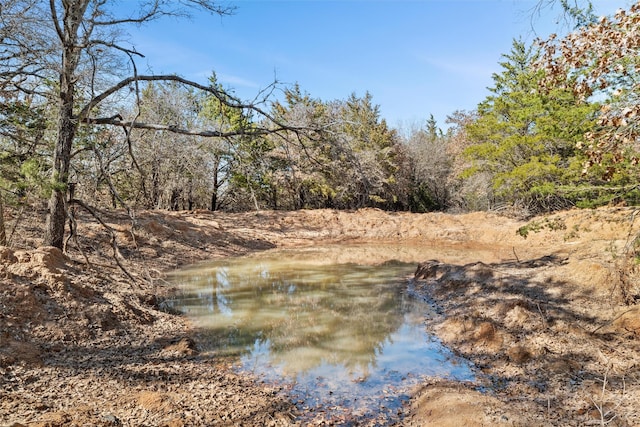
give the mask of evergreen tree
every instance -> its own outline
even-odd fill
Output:
[[[626,9],[619,9],[613,16],[600,18],[597,23],[582,27],[562,38],[552,37],[541,43],[543,55],[537,65],[547,73],[542,83],[547,87],[556,87],[560,85],[567,87],[583,99],[599,99],[602,105],[597,115],[597,126],[585,133],[579,147],[585,154],[584,170],[591,178],[591,186],[582,191],[600,203],[620,199],[636,204],[640,201],[638,187],[640,177],[637,166],[640,158],[638,143],[640,139],[640,98],[638,89],[640,80],[640,40],[638,33],[640,14],[640,3],[635,2]]]
[[[243,130],[248,130],[251,126],[250,120],[243,110],[231,107],[224,102],[224,98],[208,95],[205,99],[199,114],[208,124],[222,133],[235,132],[240,134],[226,138],[203,142],[202,149],[207,152],[211,159],[210,165],[211,185],[210,210],[215,211],[230,203],[228,190],[232,180],[236,183],[244,183],[243,187],[247,189],[250,181],[244,171],[252,169],[252,166],[243,161],[250,157],[251,146],[248,142],[250,138],[246,136],[241,135]],[[209,79],[210,86],[217,88],[222,93],[231,92],[225,89],[217,80],[217,76],[214,72]]]
[[[399,193],[396,189],[398,183],[397,174],[399,169],[397,160],[398,152],[398,138],[395,131],[388,128],[386,121],[380,118],[379,106],[372,103],[372,95],[367,92],[364,97],[360,98],[353,94],[341,105],[341,142],[347,155],[347,160],[351,168],[349,182],[354,186],[350,192],[354,198],[355,207],[376,206],[387,208],[391,208],[399,202],[398,197]]]
[[[47,165],[46,158],[49,153],[46,145],[47,115],[44,106],[34,101],[32,97],[15,97],[0,92],[0,245],[8,245],[10,237],[5,230],[4,213],[5,205],[19,206],[30,193],[38,191],[45,194],[48,188],[45,184],[43,175]]]
[[[577,184],[581,178],[581,154],[576,148],[576,144],[594,124],[593,116],[598,106],[579,101],[573,92],[561,87],[545,91],[539,89],[539,84],[544,72],[534,70],[531,65],[537,60],[538,52],[520,41],[514,40],[511,53],[503,55],[505,61],[501,62],[502,72],[493,76],[495,86],[489,89],[491,93],[478,107],[478,119],[465,128],[469,137],[474,143],[464,151],[473,164],[462,175],[466,177],[482,172],[491,174],[493,188],[499,201],[528,209],[531,213],[565,207],[573,203],[561,186]]]

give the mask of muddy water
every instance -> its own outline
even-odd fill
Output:
[[[236,355],[238,370],[249,371],[269,382],[280,384],[298,404],[308,421],[319,416],[336,424],[347,424],[375,420],[376,425],[385,425],[397,420],[402,405],[408,398],[411,389],[427,376],[437,376],[472,381],[474,372],[467,362],[458,358],[425,331],[423,323],[425,316],[435,315],[428,303],[410,295],[410,279],[418,261],[434,257],[433,248],[359,245],[325,247],[302,250],[272,251],[252,256],[213,262],[179,272],[172,277],[183,291],[175,306],[192,317],[205,331],[207,351],[217,354]]]

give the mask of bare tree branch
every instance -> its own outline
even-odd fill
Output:
[[[163,0],[153,0],[140,9],[137,15],[123,18],[115,18],[101,21],[97,19],[93,21],[96,26],[111,26],[125,24],[142,24],[165,16],[184,17],[188,18],[190,15],[183,7],[209,11],[212,14],[216,14],[222,16],[233,14],[236,8],[233,6],[223,6],[214,1],[208,0],[181,0],[177,1]],[[173,6],[173,9],[166,9]]]
[[[61,41],[64,37],[64,33],[61,27],[60,26],[59,20],[57,14],[55,3],[55,0],[50,0],[49,2],[53,23],[54,21],[55,28],[59,38],[60,38]]]
[[[88,102],[78,115],[80,122],[88,124],[98,124],[147,129],[161,131],[169,131],[178,134],[207,137],[219,137],[223,138],[241,135],[247,135],[256,136],[276,133],[280,131],[287,130],[297,134],[306,131],[318,131],[317,128],[293,126],[280,121],[270,113],[253,103],[246,103],[212,86],[206,86],[175,75],[136,75],[123,80],[96,96]],[[211,94],[223,104],[232,108],[249,110],[257,113],[268,120],[276,126],[274,129],[259,128],[243,129],[226,132],[215,130],[195,130],[179,128],[174,126],[123,120],[120,116],[101,118],[89,118],[90,111],[110,96],[133,83],[137,85],[138,81],[174,81],[205,92]]]
[[[97,211],[81,200],[77,199],[70,199],[69,204],[74,204],[80,206],[84,209],[99,222],[110,235],[110,244],[113,251],[112,257],[120,269],[134,284],[143,279],[136,279],[123,265],[120,260],[121,255],[117,243],[117,238],[113,228],[104,222]]]
[[[246,109],[253,110],[266,117],[274,121],[266,111],[261,110],[254,104],[245,104],[239,99],[217,89],[213,87],[200,84],[176,75],[136,75],[122,80],[106,90],[88,102],[78,115],[80,117],[88,116],[88,113],[101,102],[110,96],[133,83],[140,81],[172,81],[181,83],[190,87],[204,91],[213,95],[223,104],[233,108]]]
[[[284,128],[273,129],[273,130],[262,128],[224,132],[215,130],[196,130],[181,128],[176,126],[123,120],[117,116],[116,117],[94,118],[88,118],[81,121],[86,124],[109,125],[119,126],[125,128],[145,129],[159,131],[167,131],[178,134],[193,136],[226,138],[230,137],[243,135],[258,136],[276,133],[286,129]]]
[[[112,42],[104,41],[105,40],[93,39],[95,40],[90,40],[87,46],[102,46],[120,51],[126,54],[131,57],[135,55],[141,58],[146,57],[142,53],[138,52],[134,49],[129,49],[118,45]]]

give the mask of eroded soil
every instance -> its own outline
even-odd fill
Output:
[[[197,332],[186,318],[166,311],[163,302],[174,290],[164,279],[167,272],[198,261],[279,247],[296,247],[339,242],[403,243],[434,248],[434,259],[421,264],[412,290],[416,296],[431,299],[442,313],[426,319],[428,327],[458,353],[470,359],[481,374],[476,384],[455,384],[433,379],[418,389],[400,425],[640,425],[640,309],[623,303],[614,272],[630,233],[637,231],[632,208],[610,208],[595,210],[572,210],[536,220],[542,229],[524,239],[515,232],[526,223],[484,212],[463,215],[390,213],[369,209],[349,213],[328,210],[231,214],[200,212],[136,212],[135,227],[123,211],[103,215],[117,237],[120,264],[137,280],[134,284],[113,260],[110,234],[95,219],[80,216],[78,238],[69,241],[67,253],[40,246],[42,233],[41,214],[7,216],[9,227],[18,222],[10,248],[0,248],[0,425],[51,426],[85,425],[116,426],[296,425],[298,410],[277,387],[231,371],[228,361],[198,353]],[[323,420],[319,413],[314,422],[334,425],[341,420]]]

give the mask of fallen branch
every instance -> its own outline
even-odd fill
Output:
[[[65,241],[63,247],[63,252],[66,253],[68,244],[71,239],[73,239],[73,241],[85,260],[86,264],[91,268],[92,266],[91,262],[79,243],[77,237],[77,221],[75,217],[75,208],[73,209],[68,209],[67,214],[69,221],[69,226],[70,230],[69,235]]]
[[[138,279],[134,278],[132,274],[127,270],[119,260],[119,256],[122,256],[117,245],[116,235],[112,227],[105,223],[95,210],[89,206],[81,200],[77,199],[71,199],[68,204],[75,204],[82,207],[84,209],[100,223],[109,233],[111,237],[110,243],[113,250],[113,258],[116,263],[120,269],[132,282],[137,285]]]

